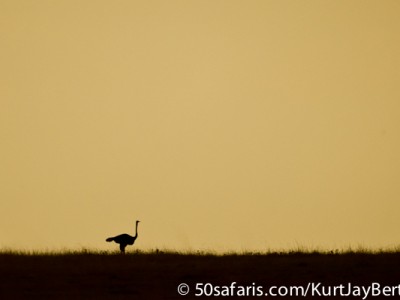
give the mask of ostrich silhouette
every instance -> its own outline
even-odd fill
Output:
[[[118,244],[120,245],[120,249],[122,254],[126,253],[125,252],[125,249],[127,245],[133,245],[138,236],[138,223],[141,221],[137,220],[136,223],[136,231],[135,236],[132,236],[128,234],[124,233],[114,237],[110,237],[106,239],[107,242],[111,242],[113,241]]]

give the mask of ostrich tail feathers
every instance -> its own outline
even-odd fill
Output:
[[[107,242],[111,242],[115,239],[112,237],[108,238],[106,240]]]

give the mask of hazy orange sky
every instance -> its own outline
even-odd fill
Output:
[[[254,250],[291,248],[299,246],[333,248],[353,246],[384,247],[400,245],[400,0],[354,1],[350,0],[304,1],[217,1],[147,1],[1,0],[0,9],[0,248],[9,247],[28,249],[90,247],[114,251],[118,245],[105,243],[105,237],[125,232],[133,234],[135,219],[141,219],[136,247],[142,249],[166,247],[176,249]]]

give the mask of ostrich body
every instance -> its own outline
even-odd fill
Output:
[[[132,236],[128,234],[124,233],[114,237],[110,237],[106,239],[107,242],[111,242],[113,241],[116,243],[120,245],[120,247],[121,253],[125,253],[125,249],[127,245],[133,245],[138,236],[138,232],[137,230],[139,221],[137,219],[136,224],[136,229],[135,236]]]

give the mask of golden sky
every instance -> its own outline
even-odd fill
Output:
[[[118,246],[105,243],[106,237],[126,232],[133,234],[135,220],[140,218],[139,237],[134,246],[140,249],[159,248],[185,249],[246,250],[303,247],[382,247],[398,245],[400,241],[400,2],[396,0],[272,1],[198,0],[147,1],[1,0],[0,8],[0,247],[32,248],[85,247],[114,250]]]

